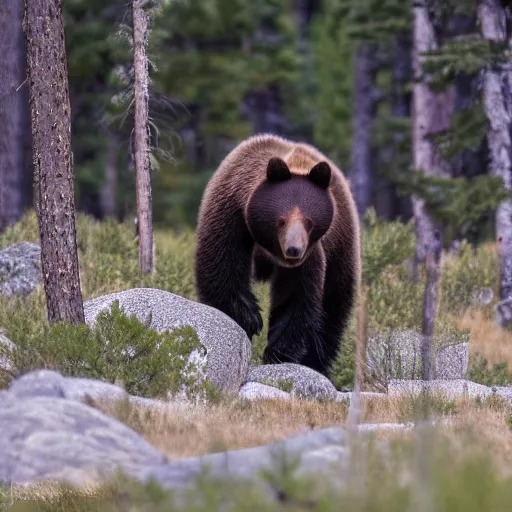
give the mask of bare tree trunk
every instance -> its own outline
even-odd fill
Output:
[[[405,89],[411,78],[411,39],[409,33],[400,33],[394,39],[394,45],[391,64],[391,80],[390,103],[392,118],[404,120],[410,118],[410,95]],[[400,197],[397,193],[397,188],[390,179],[384,176],[376,176],[373,192],[373,202],[377,215],[388,220],[393,220],[400,216],[406,222],[412,215],[410,197]],[[392,135],[392,143],[379,149],[379,163],[391,169],[395,168],[401,151],[400,146],[406,141],[409,148],[410,134],[396,129]]]
[[[48,320],[52,323],[65,321],[75,323],[84,322],[83,302],[81,293],[75,227],[74,179],[70,135],[71,122],[64,32],[61,14],[61,0],[26,0],[24,26],[27,44],[27,65],[32,126],[35,208],[37,212],[41,245],[42,271],[47,302]]]
[[[28,98],[26,94],[26,87],[22,87],[25,80],[25,45],[22,26],[24,9],[22,0],[1,0],[0,5],[0,50],[2,56],[0,60],[0,218],[0,233],[8,226],[18,221],[22,214],[25,204],[23,195],[24,187],[24,177],[26,166],[24,141],[25,137],[25,131],[29,130],[28,113]]]
[[[356,50],[354,70],[353,113],[351,168],[350,178],[355,200],[361,218],[371,203],[372,183],[373,175],[372,171],[371,144],[375,102],[374,92],[375,80],[375,67],[374,58],[376,50],[374,44],[368,43],[362,43]]]
[[[368,285],[362,284],[358,300],[356,336],[355,355],[355,368],[354,389],[351,396],[347,421],[348,428],[354,435],[357,430],[357,427],[360,422],[361,409],[360,408],[360,391],[364,388],[366,377],[366,368],[367,360],[366,356],[367,346],[367,330],[368,328],[367,307]]]
[[[414,38],[413,62],[415,81],[413,91],[413,106],[412,110],[413,124],[413,160],[415,169],[424,172],[426,176],[449,177],[449,167],[443,160],[436,149],[434,143],[427,138],[437,132],[449,128],[454,102],[454,91],[451,85],[443,92],[436,93],[431,90],[422,74],[422,65],[425,58],[421,55],[438,47],[433,26],[429,18],[426,0],[418,0],[413,7],[414,23],[413,40]],[[412,201],[416,227],[416,259],[413,279],[417,281],[417,267],[419,263],[424,261],[427,248],[433,244],[436,226],[426,209],[425,201],[421,198],[413,196]]]
[[[153,269],[153,241],[152,216],[151,167],[149,149],[149,129],[148,118],[149,80],[147,50],[147,43],[149,18],[143,7],[144,0],[132,0],[133,25],[134,83],[135,118],[134,122],[135,140],[136,195],[139,236],[139,265],[142,273],[149,274]]]
[[[422,380],[429,380],[433,377],[432,372],[432,347],[438,303],[438,293],[440,273],[440,260],[442,244],[440,231],[435,231],[432,245],[427,248],[425,260],[426,272],[426,281],[424,293],[423,312],[423,340],[421,348],[422,370]]]
[[[512,146],[511,139],[512,117],[511,91],[512,83],[512,61],[508,61],[508,66],[501,69],[488,69],[485,74],[483,95],[485,112],[489,121],[488,142],[490,153],[491,174],[501,178],[504,186],[508,191],[512,190]],[[497,210],[496,225],[496,234],[500,257],[500,300],[504,301],[510,298],[512,289],[512,200],[506,199],[501,202]],[[497,43],[508,43],[512,47],[511,35],[507,33],[507,14],[499,0],[482,0],[479,6],[478,15],[483,37],[488,40]]]
[[[415,80],[413,91],[413,156],[415,170],[424,172],[426,176],[445,177],[449,175],[449,166],[442,158],[432,141],[428,137],[449,127],[454,104],[454,90],[452,86],[442,92],[436,93],[431,90],[423,74],[422,64],[425,58],[421,55],[438,47],[433,26],[429,18],[426,0],[418,0],[413,7],[414,26],[413,35],[413,65]],[[427,211],[425,201],[418,197],[412,197],[416,229],[416,257],[414,262],[413,279],[417,281],[419,262],[426,262],[427,280],[424,297],[423,320],[423,342],[421,347],[423,376],[428,381],[431,377],[431,349],[436,317],[438,297],[437,292],[439,277],[439,257],[441,250],[442,229],[436,224]]]
[[[398,34],[395,39],[395,57],[391,71],[392,75],[391,110],[392,116],[396,118],[409,119],[411,112],[410,95],[406,92],[406,88],[411,79],[412,67],[411,57],[412,55],[410,34]],[[410,197],[397,197],[396,190],[394,186],[394,199],[397,209],[394,213],[393,218],[399,215],[408,220],[412,214],[412,206]],[[409,138],[408,134],[398,132],[393,135],[393,150],[395,154],[399,152],[399,147],[405,138]]]
[[[117,179],[117,165],[118,145],[116,135],[110,131],[107,130],[107,145],[105,163],[105,180],[101,192],[101,202],[102,214],[107,217],[115,217],[117,212],[116,203]]]

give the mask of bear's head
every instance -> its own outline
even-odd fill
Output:
[[[249,200],[246,210],[247,225],[256,243],[262,247],[281,266],[294,267],[303,263],[312,249],[328,230],[332,222],[334,211],[333,203],[329,190],[331,175],[331,169],[327,162],[319,162],[306,173],[294,174],[283,159],[275,157],[269,160],[266,173],[266,178],[255,190]]]

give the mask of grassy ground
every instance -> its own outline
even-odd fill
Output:
[[[288,482],[290,496],[281,503],[272,503],[240,486],[230,491],[235,499],[234,511],[313,510],[326,511],[343,509],[358,511],[452,510],[501,512],[509,507],[512,497],[512,441],[510,409],[503,401],[446,400],[438,397],[430,405],[431,412],[447,421],[422,448],[421,458],[427,468],[418,469],[418,439],[411,433],[378,433],[377,438],[393,440],[401,447],[386,463],[404,465],[410,478],[403,478],[399,471],[383,470],[383,462],[377,457],[367,461],[367,472],[355,475],[365,492],[344,491],[340,494],[316,496],[301,479]],[[195,408],[175,407],[149,413],[120,403],[115,407],[100,403],[94,405],[126,423],[172,458],[261,445],[315,428],[344,424],[347,416],[347,405],[297,401],[262,401],[251,403],[222,399],[218,402]],[[85,299],[131,287],[148,286],[164,289],[195,301],[193,270],[194,234],[160,231],[155,234],[156,271],[152,277],[140,278],[137,266],[137,250],[132,227],[111,222],[99,223],[79,215],[77,227],[82,290]],[[512,384],[512,334],[495,326],[492,308],[496,300],[485,306],[472,303],[475,291],[487,288],[497,291],[498,270],[495,246],[488,244],[474,250],[463,245],[460,256],[443,256],[438,332],[454,338],[469,331],[471,360],[469,378],[487,384]],[[370,332],[417,328],[421,325],[422,283],[414,286],[408,278],[407,260],[411,251],[412,229],[398,223],[387,224],[374,221],[364,230],[363,265],[369,286],[368,311]],[[97,511],[221,510],[215,499],[218,489],[198,486],[197,493],[208,496],[210,507],[175,508],[166,497],[158,498],[160,492],[131,484],[109,484],[87,499],[61,489],[48,501],[40,495],[33,501],[16,497],[19,490],[0,489],[0,507],[15,503],[9,510]],[[47,329],[43,293],[40,289],[23,302],[0,296],[0,326],[15,343],[53,336]],[[376,400],[363,400],[362,421],[366,423],[408,422],[419,420],[425,404],[419,399],[386,397]],[[353,323],[345,335],[344,345],[331,376],[335,385],[351,387],[353,380]],[[20,240],[38,241],[35,217],[32,212],[1,238],[0,249]],[[268,309],[268,287],[259,285],[257,289],[265,321],[264,331],[253,343],[253,363],[258,364],[265,344]],[[27,367],[51,366],[52,358],[33,358],[26,362]],[[43,486],[41,493],[48,495],[49,487]]]
[[[510,407],[500,400],[494,399],[483,402],[471,400],[448,401],[438,397],[430,402],[433,413],[447,421],[432,431],[384,432],[369,437],[386,443],[384,452],[377,450],[375,445],[354,444],[360,458],[354,460],[352,480],[347,488],[336,489],[326,484],[325,478],[309,480],[277,471],[272,476],[272,485],[281,491],[282,501],[272,502],[256,489],[236,481],[227,482],[226,487],[204,480],[197,483],[193,490],[194,499],[204,500],[204,505],[176,504],[172,496],[157,488],[143,486],[120,479],[89,489],[86,493],[46,484],[25,488],[4,489],[0,491],[0,506],[3,498],[7,510],[64,512],[71,511],[196,511],[298,511],[313,510],[321,512],[340,510],[397,512],[410,510],[451,511],[455,510],[497,512],[508,510],[512,496],[512,433],[510,429]],[[96,406],[126,422],[172,458],[205,454],[222,450],[249,447],[278,440],[314,428],[342,424],[346,417],[346,408],[342,405],[295,402],[260,401],[256,403],[229,402],[197,408],[173,408],[148,415],[136,408]],[[363,418],[364,422],[415,421],[423,404],[419,399],[385,399],[363,401]],[[227,495],[232,501],[229,507],[224,501]]]
[[[245,448],[266,444],[315,429],[346,424],[348,408],[345,403],[325,403],[297,400],[286,401],[274,400],[261,400],[253,402],[234,400],[217,404],[190,407],[169,405],[167,409],[148,411],[135,406],[128,406],[122,403],[115,405],[97,402],[95,406],[107,414],[115,417],[138,432],[152,444],[173,458],[200,455],[220,451]],[[447,421],[445,430],[454,434],[469,427],[484,442],[488,440],[497,459],[512,470],[512,435],[509,422],[510,406],[498,397],[484,401],[466,399],[452,400],[437,396],[429,401],[431,413],[434,417]],[[419,421],[424,411],[425,401],[419,398],[406,397],[400,398],[384,396],[380,398],[363,398],[361,421],[365,423],[407,423]],[[378,436],[396,435],[383,430]]]
[[[186,231],[178,234],[170,231],[156,231],[155,236],[155,271],[152,276],[141,277],[138,270],[137,248],[132,225],[111,221],[99,223],[79,214],[77,221],[77,233],[82,290],[84,300],[107,293],[140,286],[156,287],[195,300],[193,265],[195,246],[194,232]],[[498,274],[497,255],[493,244],[486,244],[473,251],[468,245],[463,245],[459,256],[443,256],[439,315],[437,329],[439,334],[447,334],[454,341],[466,331],[471,333],[470,352],[477,364],[472,371],[471,377],[482,382],[500,384],[512,380],[508,367],[512,362],[511,335],[495,326],[492,310],[496,300],[485,306],[474,305],[471,300],[475,292],[484,289],[491,289],[497,297]],[[399,329],[421,329],[421,317],[423,282],[416,286],[409,280],[408,259],[412,254],[414,237],[411,226],[398,223],[383,223],[373,218],[367,222],[363,231],[363,268],[365,281],[369,284],[368,297],[369,333],[382,332]],[[41,331],[46,324],[44,296],[41,287],[22,304],[0,296],[0,324],[6,331],[27,332]],[[350,388],[353,383],[353,356],[354,322],[352,321],[344,337],[342,350],[331,372],[332,381],[339,388]],[[20,240],[39,241],[35,214],[31,211],[16,225],[7,231],[0,240],[0,249]],[[264,328],[261,334],[253,340],[253,364],[259,364],[266,341],[269,304],[269,285],[258,285],[255,290],[263,311]]]

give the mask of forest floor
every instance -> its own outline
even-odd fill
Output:
[[[322,403],[306,400],[256,400],[251,402],[236,400],[223,400],[217,404],[182,406],[171,405],[167,408],[149,410],[138,406],[121,407],[99,402],[94,405],[107,414],[115,417],[138,432],[154,446],[173,458],[196,456],[222,451],[247,448],[266,444],[319,428],[347,425],[348,404],[330,402]],[[428,402],[432,418],[444,420],[439,428],[455,441],[459,432],[465,432],[489,447],[489,453],[502,470],[512,475],[512,425],[510,404],[499,397],[492,397],[486,400],[463,398],[456,400],[434,395]],[[394,397],[385,395],[381,397],[363,397],[361,403],[361,423],[416,423],[421,420],[426,401],[418,397]],[[409,430],[384,430],[375,432],[376,438],[408,438]]]
[[[314,429],[346,424],[348,409],[345,403],[323,403],[293,399],[289,401],[264,400],[251,402],[227,399],[221,399],[208,405],[144,410],[138,407],[114,406],[97,402],[96,407],[124,422],[172,459],[263,445]],[[412,509],[417,510],[450,512],[454,510],[495,512],[508,509],[512,500],[512,419],[510,405],[500,398],[493,397],[486,400],[464,398],[459,400],[435,398],[428,405],[433,416],[445,420],[435,431],[439,452],[432,448],[434,470],[429,473],[436,504]],[[155,233],[155,273],[149,277],[141,279],[137,262],[137,249],[131,226],[110,221],[101,223],[79,216],[77,226],[81,281],[84,300],[120,290],[142,286],[158,288],[196,300],[192,264],[194,257],[194,232],[188,231],[178,234],[162,230]],[[472,304],[472,292],[489,288],[497,297],[498,269],[494,244],[484,244],[474,250],[465,245],[458,256],[444,255],[438,328],[456,336],[466,330],[470,336],[470,362],[467,379],[487,385],[512,385],[512,333],[496,327],[492,303],[480,306]],[[416,328],[421,325],[422,283],[415,285],[408,280],[407,259],[413,249],[414,234],[410,227],[394,223],[382,223],[366,229],[363,247],[363,267],[371,272],[383,267],[370,281],[368,312],[371,330],[379,332]],[[392,472],[379,473],[377,464],[371,463],[364,498],[344,495],[345,510],[391,512],[410,510],[415,482],[403,482]],[[28,339],[42,338],[47,335],[44,295],[40,290],[30,295],[22,309],[16,301],[0,297],[0,324],[15,343],[17,334]],[[34,501],[33,506],[17,503],[11,510],[64,512],[69,510],[121,512],[126,510],[141,512],[183,509],[160,505],[143,493],[143,504],[128,509],[121,498],[127,491],[116,488],[100,508],[98,501],[82,500],[74,495],[60,501]],[[363,399],[361,422],[366,423],[408,423],[420,420],[425,404],[421,399],[383,396]],[[233,511],[249,510],[260,511],[339,510],[340,497],[326,505],[277,503],[258,506],[242,497],[242,504]],[[33,211],[0,239],[0,249],[21,240],[38,242],[37,223]],[[371,436],[403,444],[411,468],[415,463],[416,433],[412,430],[375,432]],[[342,354],[334,369],[333,380],[338,389],[353,383],[353,355],[349,350]],[[264,346],[269,303],[267,289],[261,286],[257,291],[265,320],[263,332],[253,343],[253,363],[257,364]],[[10,491],[0,489],[0,511],[3,496],[9,498]],[[209,508],[191,508],[182,510],[221,510],[213,506]],[[355,331],[348,329],[346,339],[352,339]]]

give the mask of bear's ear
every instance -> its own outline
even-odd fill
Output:
[[[331,169],[328,163],[323,161],[316,164],[310,171],[308,177],[311,181],[322,188],[327,189],[330,183],[331,173]]]
[[[291,173],[286,163],[282,159],[277,157],[274,157],[269,160],[267,167],[267,180],[270,182],[279,182],[284,181],[291,178]]]

